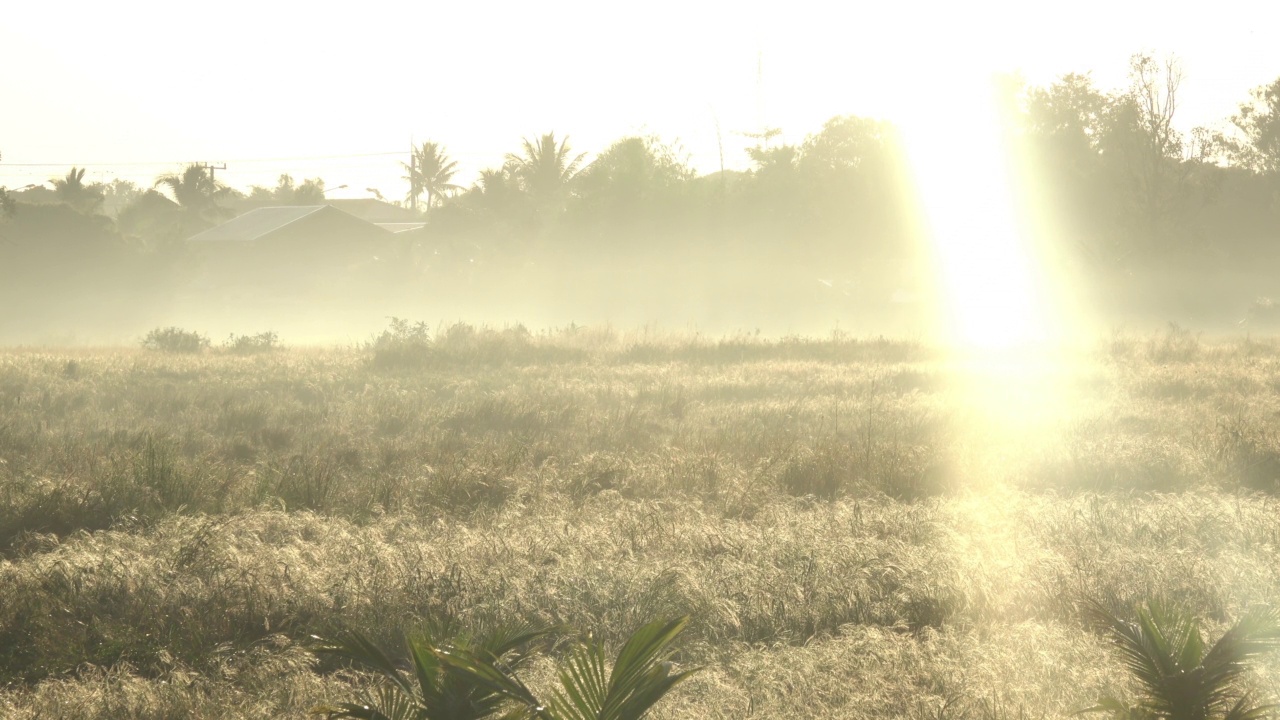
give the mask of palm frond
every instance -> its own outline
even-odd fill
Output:
[[[358,631],[345,631],[330,640],[323,640],[313,648],[313,652],[338,656],[357,663],[375,672],[394,684],[406,693],[413,694],[413,689],[397,666],[379,646]]]
[[[603,653],[598,645],[581,648],[572,655],[560,676],[562,688],[556,691],[551,704],[555,717],[570,720],[636,720],[642,717],[673,687],[697,669],[674,674],[670,673],[666,661],[670,644],[687,625],[688,616],[664,622],[656,621],[640,628],[627,640],[615,661],[611,672],[605,677]]]
[[[1228,717],[1251,720],[1265,716],[1270,710],[1269,706],[1254,706],[1240,688],[1240,683],[1252,662],[1263,654],[1280,646],[1280,615],[1270,609],[1252,611],[1235,624],[1206,652],[1198,620],[1166,603],[1153,601],[1137,609],[1135,622],[1128,622],[1120,619],[1098,601],[1090,601],[1083,609],[1089,623],[1107,638],[1128,672],[1141,686],[1142,694],[1139,705],[1126,708],[1112,697],[1082,712],[1109,712],[1114,717],[1195,718]]]
[[[1253,699],[1250,695],[1246,694],[1239,698],[1233,706],[1223,715],[1224,720],[1264,720],[1272,716],[1275,710],[1280,709],[1280,705],[1272,704],[1252,706]]]

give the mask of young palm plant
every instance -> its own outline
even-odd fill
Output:
[[[1280,646],[1280,613],[1270,607],[1249,612],[1207,649],[1196,619],[1164,603],[1150,602],[1138,609],[1136,622],[1122,621],[1096,600],[1085,606],[1085,614],[1089,623],[1109,640],[1129,674],[1139,685],[1138,704],[1130,705],[1115,697],[1105,697],[1095,706],[1079,711],[1108,713],[1117,720],[1166,718],[1170,720],[1256,720],[1268,717],[1277,706],[1257,704],[1243,686],[1250,665],[1264,654]]]
[[[624,644],[611,669],[607,671],[603,649],[598,643],[590,642],[579,646],[562,665],[559,675],[560,687],[555,690],[549,703],[540,703],[515,675],[499,673],[462,655],[444,657],[445,662],[470,675],[477,684],[483,684],[504,695],[523,707],[527,717],[543,720],[640,720],[667,692],[698,669],[672,673],[670,662],[670,645],[688,623],[688,616],[672,620],[651,622],[640,628]]]
[[[665,622],[655,622],[645,625],[627,640],[607,676],[602,649],[598,644],[587,644],[577,649],[560,673],[561,688],[556,691],[551,701],[549,718],[553,720],[635,720],[644,716],[666,693],[696,670],[692,669],[677,673],[671,673],[668,646],[687,624],[688,617]]]
[[[477,682],[474,673],[457,670],[458,664],[482,666],[499,675],[514,677],[514,671],[530,657],[528,650],[539,640],[551,633],[552,629],[518,626],[487,629],[473,633],[448,633],[438,627],[406,637],[411,671],[401,669],[378,646],[358,632],[347,632],[317,647],[316,652],[344,657],[375,672],[385,681],[364,695],[361,702],[319,706],[310,712],[332,719],[351,718],[363,720],[480,720],[500,715],[504,718],[526,717],[527,702],[511,703],[506,693],[495,690],[490,682]]]
[[[639,720],[678,683],[697,670],[670,672],[670,644],[689,622],[687,617],[668,621],[656,621],[641,627],[625,643],[609,671],[600,644],[589,642],[577,647],[563,663],[559,673],[560,685],[547,703],[540,701],[515,672],[528,656],[520,651],[551,630],[522,630],[436,642],[421,634],[409,642],[414,671],[412,676],[396,667],[390,659],[362,635],[351,633],[318,649],[355,660],[389,680],[361,702],[319,707],[312,712],[334,718],[358,718],[362,720],[474,720],[496,716],[506,720]]]

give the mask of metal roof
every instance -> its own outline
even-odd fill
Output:
[[[251,242],[304,218],[324,210],[326,206],[287,206],[258,208],[245,213],[227,222],[188,238],[192,242]]]
[[[422,222],[422,218],[416,213],[408,209],[381,200],[370,198],[354,198],[350,199],[326,199],[326,203],[336,208],[367,221],[379,224],[390,223],[403,223]]]
[[[407,222],[391,223],[377,222],[376,225],[392,233],[399,233],[419,230],[426,226],[426,222]]]
[[[237,243],[252,242],[308,218],[322,222],[364,226],[370,230],[387,232],[375,225],[329,205],[309,206],[283,206],[258,208],[247,212],[227,222],[189,238],[188,242],[230,242]]]

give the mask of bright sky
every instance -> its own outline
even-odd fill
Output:
[[[700,172],[718,170],[717,121],[729,168],[745,166],[743,133],[767,125],[782,127],[784,140],[798,142],[833,115],[848,113],[888,117],[921,107],[962,52],[965,66],[1020,71],[1037,84],[1069,71],[1091,71],[1104,89],[1123,85],[1128,55],[1143,50],[1180,56],[1186,73],[1180,111],[1183,126],[1223,122],[1252,88],[1280,77],[1280,46],[1271,34],[1280,23],[1280,3],[1226,2],[1183,8],[1167,2],[1028,3],[1003,1],[918,3],[744,2],[647,1],[621,10],[616,3],[549,1],[527,3],[360,2],[336,11],[325,4],[280,1],[183,3],[122,0],[112,3],[8,3],[0,19],[0,185],[16,187],[64,174],[71,165],[89,165],[89,180],[125,177],[143,183],[188,161],[227,162],[219,177],[238,187],[273,183],[279,173],[323,177],[336,197],[364,197],[371,186],[394,198],[404,195],[398,156],[328,157],[406,151],[411,139],[440,141],[461,165],[463,184],[519,146],[520,138],[550,131],[569,135],[575,149],[596,152],[626,134],[653,133],[680,144]],[[945,121],[948,109],[937,105],[938,120]]]

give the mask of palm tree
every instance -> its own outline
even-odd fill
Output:
[[[185,210],[189,226],[210,225],[229,214],[228,210],[219,204],[219,200],[229,195],[231,191],[228,187],[217,181],[205,166],[198,164],[190,164],[179,174],[169,174],[158,177],[152,187],[164,186],[169,189],[177,203]]]
[[[507,159],[526,191],[535,201],[541,209],[557,212],[561,210],[567,197],[569,185],[578,173],[586,153],[571,156],[567,137],[557,144],[554,133],[546,133],[536,143],[523,138],[523,154],[508,154]]]
[[[72,207],[83,212],[90,211],[103,201],[103,194],[93,187],[87,186],[82,182],[87,169],[72,167],[66,176],[51,180],[56,196],[61,200]]]
[[[415,207],[423,192],[427,197],[426,205],[429,210],[447,195],[462,188],[449,182],[457,172],[457,162],[449,159],[443,149],[436,142],[424,142],[420,147],[413,150],[411,163],[402,165],[409,173],[403,178],[409,181],[410,187],[406,200]]]
[[[1150,602],[1138,609],[1136,623],[1119,619],[1100,603],[1092,602],[1085,607],[1085,615],[1090,624],[1106,637],[1139,687],[1139,702],[1131,706],[1114,697],[1105,697],[1095,706],[1080,712],[1106,712],[1117,720],[1130,720],[1164,718],[1171,720],[1254,720],[1267,717],[1276,706],[1256,704],[1242,686],[1250,665],[1265,653],[1280,647],[1280,613],[1270,607],[1250,612],[1228,630],[1207,651],[1196,619],[1164,603]]]

